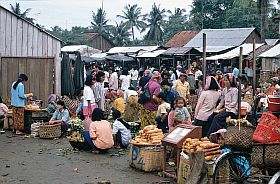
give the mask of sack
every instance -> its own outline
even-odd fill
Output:
[[[266,112],[262,114],[262,115],[255,131],[252,139],[255,142],[264,143],[275,142],[279,142],[280,140],[280,120],[270,112]]]
[[[142,93],[141,92],[139,99],[138,98],[138,103],[143,105],[150,101],[151,99],[151,95],[150,94],[148,85],[149,83],[144,87],[144,89]]]

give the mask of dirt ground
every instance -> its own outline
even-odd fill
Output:
[[[14,136],[11,132],[7,132],[0,135],[0,183],[3,184],[82,184],[94,184],[100,181],[108,180],[113,184],[127,184],[170,183],[174,183],[171,179],[167,179],[159,176],[160,173],[145,173],[129,167],[128,160],[128,150],[123,151],[117,150],[111,150],[106,154],[100,154],[88,152],[73,151],[71,146],[66,138],[53,140],[45,140],[37,138],[22,137]]]

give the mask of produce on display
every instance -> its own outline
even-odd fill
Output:
[[[253,127],[253,126],[248,120],[244,119],[231,119],[230,115],[227,119],[226,117],[226,122],[232,126],[249,126]]]
[[[67,138],[69,141],[76,142],[85,142],[85,140],[83,136],[82,136],[80,132],[75,131],[73,132],[72,133],[69,137],[68,135]]]
[[[25,107],[26,110],[40,110],[40,107],[39,106],[27,105]]]
[[[221,152],[219,144],[213,143],[206,138],[205,138],[200,139],[202,140],[196,139],[187,138],[184,143],[183,146],[183,151],[189,153],[203,152],[205,156],[205,160],[207,161],[214,160],[219,156],[221,155]]]
[[[70,121],[71,127],[71,131],[72,131],[70,136],[67,136],[67,138],[69,141],[76,142],[85,142],[85,140],[82,134],[80,133],[83,132],[85,129],[81,119],[77,118],[72,118]]]
[[[139,136],[137,136],[132,140],[131,141],[132,144],[161,144],[161,140],[164,136],[164,135],[161,129],[156,128],[156,125],[151,125],[144,127],[142,131],[141,129],[139,132]]]

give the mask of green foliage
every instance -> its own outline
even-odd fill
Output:
[[[31,8],[26,9],[23,13],[20,7],[20,5],[21,4],[17,3],[13,6],[14,5],[10,4],[11,11],[20,17],[27,20],[28,21],[34,24],[35,19],[27,16],[28,12],[29,14],[31,10]]]
[[[123,22],[122,22],[119,24],[116,23],[116,26],[111,26],[110,31],[110,38],[113,42],[115,46],[124,46],[128,45],[130,41],[129,36],[130,38],[131,34],[129,31],[130,27],[126,24]]]
[[[173,14],[169,9],[167,12],[170,16],[169,15],[168,21],[166,21],[163,25],[164,34],[163,38],[164,42],[167,42],[178,32],[186,30],[187,20],[186,10],[185,9],[175,8],[175,10]]]
[[[143,17],[142,13],[141,15],[141,9],[143,8],[138,7],[137,4],[132,5],[132,6],[129,4],[125,6],[123,13],[123,15],[118,15],[116,16],[126,20],[126,22],[124,22],[124,25],[130,27],[132,32],[133,40],[135,40],[134,29],[134,27],[142,32],[146,27],[146,23],[140,19],[144,18]]]
[[[144,38],[147,44],[155,44],[159,45],[162,44],[163,40],[163,28],[162,28],[164,23],[165,11],[166,13],[165,9],[160,10],[160,5],[158,6],[157,7],[155,3],[154,4],[152,7],[152,9],[149,14],[145,16],[145,20],[147,21],[149,30],[148,31]]]
[[[93,13],[92,17],[93,21],[91,22],[93,31],[99,33],[99,34],[104,36],[108,36],[108,34],[107,30],[108,26],[107,24],[109,20],[107,19],[106,18],[106,14],[105,10],[101,9],[103,8],[98,8],[100,9],[97,9],[97,13],[93,12],[91,13]]]

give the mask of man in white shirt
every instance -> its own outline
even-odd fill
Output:
[[[132,96],[138,96],[138,94],[134,89],[133,87],[129,87],[126,91],[125,89],[124,95],[124,99],[125,103],[126,103],[129,97]]]
[[[117,72],[113,71],[113,69],[109,69],[108,72],[110,76],[109,79],[109,89],[114,90],[118,90],[118,76]]]
[[[132,82],[132,84],[135,90],[137,90],[137,85],[139,72],[136,70],[135,71],[135,67],[132,67],[132,69],[130,71],[131,78]]]

